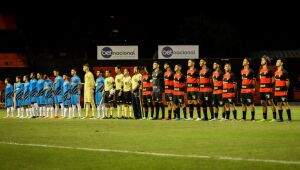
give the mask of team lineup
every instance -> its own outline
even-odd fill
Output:
[[[5,79],[6,88],[5,93],[5,104],[7,109],[7,113],[6,117],[14,117],[14,110],[18,111],[16,118],[79,118],[83,119],[88,118],[96,118],[95,113],[98,112],[97,119],[108,119],[115,118],[124,119],[133,118],[137,119],[170,120],[207,120],[214,121],[219,120],[219,112],[221,113],[220,120],[223,121],[230,120],[230,113],[232,112],[233,120],[238,120],[236,107],[237,79],[231,69],[231,63],[226,63],[222,66],[220,61],[213,61],[213,70],[209,69],[205,58],[199,60],[200,72],[196,67],[196,62],[193,60],[188,60],[188,69],[186,74],[182,73],[182,64],[176,64],[173,69],[167,61],[163,65],[165,72],[160,69],[160,63],[156,61],[153,62],[153,72],[149,73],[146,67],[134,67],[133,72],[133,76],[131,77],[129,68],[124,68],[122,74],[120,66],[115,66],[116,77],[112,77],[111,71],[107,70],[104,72],[100,70],[96,71],[96,81],[90,69],[88,64],[83,65],[83,70],[85,73],[83,84],[77,74],[76,68],[71,69],[71,79],[66,72],[61,77],[58,69],[53,69],[54,83],[49,77],[49,75],[40,73],[22,76],[16,76],[15,83],[11,84],[10,78]],[[261,66],[258,72],[258,80],[256,75],[250,66],[251,59],[245,57],[242,62],[240,96],[239,96],[242,106],[242,114],[241,121],[246,121],[247,110],[249,109],[251,113],[251,121],[255,121],[255,117],[254,94],[255,90],[259,90],[263,117],[262,121],[268,121],[268,116],[267,112],[268,108],[272,111],[272,118],[270,122],[283,121],[283,108],[285,108],[289,122],[291,122],[291,111],[287,99],[288,89],[290,84],[287,71],[284,68],[284,60],[279,58],[276,62],[277,71],[273,71],[270,65],[270,58],[265,55],[261,57]],[[84,95],[84,101],[85,115],[82,117],[81,110],[80,99],[82,88]],[[255,89],[257,81],[261,82],[260,83],[259,89]],[[117,115],[112,114],[116,105]],[[197,117],[194,117],[194,109],[197,113]],[[165,106],[167,107],[167,116],[165,112]],[[165,99],[165,105],[163,100],[163,94]],[[208,110],[210,113],[210,118],[208,115]],[[183,112],[183,118],[180,117]]]

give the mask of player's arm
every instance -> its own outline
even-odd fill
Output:
[[[237,92],[237,84],[236,79],[234,73],[231,73],[232,80],[234,85],[234,91]]]
[[[252,69],[253,80],[252,85],[253,83],[254,92],[255,90],[257,81],[256,83],[256,80],[255,75],[253,70]]]

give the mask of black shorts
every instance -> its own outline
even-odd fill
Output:
[[[200,92],[199,95],[199,99],[203,102],[211,102],[212,100],[212,93],[210,92]]]
[[[184,95],[174,95],[174,99],[173,100],[175,105],[182,104],[184,104],[185,100],[184,102]]]
[[[233,98],[223,98],[223,102],[224,104],[227,103],[234,103],[235,99],[236,98],[231,97]]]
[[[187,99],[190,100],[197,100],[198,98],[198,92],[187,92]]]
[[[212,95],[213,101],[214,108],[215,107],[220,107],[218,106],[222,107],[224,104],[222,96],[222,94],[214,94]]]
[[[275,96],[274,99],[275,99],[275,103],[282,102],[288,102],[287,98],[288,100],[287,96]]]
[[[105,91],[103,94],[104,99],[104,103],[107,104],[112,102],[113,100],[113,96],[108,94],[110,94],[110,92],[109,91]]]
[[[153,92],[153,101],[156,102],[162,102],[162,93],[160,92]]]
[[[123,92],[123,100],[122,100],[124,104],[131,104],[132,102],[132,95],[130,91],[126,92]]]
[[[263,100],[269,100],[273,99],[273,96],[271,92],[261,92],[260,95],[260,99]]]
[[[241,93],[241,103],[245,105],[245,103],[248,107],[250,104],[253,104],[253,93]]]
[[[142,98],[142,102],[145,103],[151,103],[152,101],[152,95],[143,95]]]
[[[165,93],[165,100],[166,102],[170,102],[173,101],[173,97],[174,97],[172,93]]]
[[[116,90],[114,96],[115,96],[115,100],[116,104],[120,104],[124,102],[122,101],[123,99],[123,91],[119,97],[119,94],[120,90]]]

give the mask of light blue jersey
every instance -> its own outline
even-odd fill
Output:
[[[15,86],[16,100],[16,107],[21,107],[23,104],[23,99],[24,87],[22,83],[16,83]]]
[[[80,103],[80,90],[79,86],[81,82],[80,78],[76,75],[77,76],[73,76],[70,81],[71,85],[71,92],[70,90],[71,98],[71,103],[72,105],[76,105],[76,104]]]
[[[62,95],[62,90],[63,86],[62,88],[64,82],[63,81],[62,77],[61,76],[57,76],[55,79],[54,86],[54,103],[57,104],[61,103],[63,102]]]
[[[5,103],[6,107],[12,107],[13,105],[13,95],[14,97],[13,86],[11,84],[7,84],[5,90]]]
[[[71,100],[70,92],[71,88],[69,81],[64,81],[62,90],[63,94],[63,103],[65,106],[69,106],[71,103],[70,99]]]
[[[37,96],[37,101],[38,105],[42,105],[45,104],[44,97],[44,89],[43,91],[44,87],[44,81],[45,80],[41,79],[37,81],[37,93],[38,91]]]
[[[95,103],[97,106],[101,104],[100,102],[102,97],[102,93],[104,86],[104,79],[103,77],[99,77],[96,79],[95,86],[96,86],[95,91]]]
[[[45,80],[44,85],[44,89],[46,89],[45,92],[45,104],[48,105],[52,105],[53,103],[53,94],[52,90],[53,84],[52,80],[48,79],[50,80]]]
[[[24,87],[23,100],[23,106],[30,106],[31,103],[30,98],[30,83],[28,82],[26,83],[24,83]]]
[[[31,103],[37,103],[37,80],[35,79],[31,79],[29,85],[30,83],[30,88],[29,86],[30,92],[30,99]]]

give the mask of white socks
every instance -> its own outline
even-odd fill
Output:
[[[81,106],[78,102],[77,106],[78,110],[78,117],[81,117]]]
[[[29,108],[27,108],[25,109],[26,113],[26,118],[27,118],[31,117],[29,115]]]
[[[63,115],[64,107],[63,103],[60,103],[61,109],[61,115]],[[65,117],[65,116],[64,115],[64,117]]]
[[[17,108],[17,114],[18,112],[17,117],[18,119],[20,116],[20,112],[21,112],[20,108]]]
[[[53,117],[54,109],[52,106],[50,109],[51,117]]]
[[[59,106],[58,104],[57,104],[55,104],[55,115],[56,117],[58,112]]]

